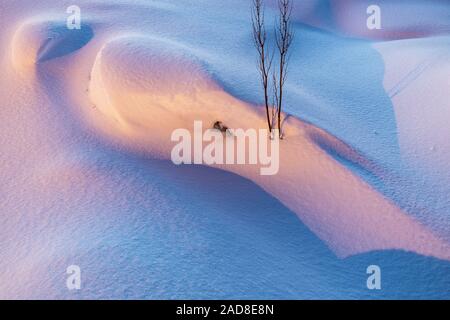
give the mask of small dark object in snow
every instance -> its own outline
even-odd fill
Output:
[[[224,133],[226,133],[228,129],[228,127],[224,125],[221,121],[216,121],[213,126],[213,128],[218,130]]]

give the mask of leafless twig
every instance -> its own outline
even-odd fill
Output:
[[[252,15],[253,36],[254,44],[258,52],[258,66],[264,92],[264,98],[266,111],[267,121],[270,132],[272,131],[272,122],[269,111],[270,107],[269,102],[269,77],[274,55],[269,53],[268,54],[267,41],[267,33],[265,27],[265,19],[263,1],[261,0],[253,0]]]
[[[277,120],[280,137],[282,139],[281,122],[281,114],[283,103],[283,91],[287,76],[289,57],[288,53],[294,37],[291,20],[293,5],[292,0],[278,0],[279,15],[277,24],[275,30],[276,43],[279,55],[279,68],[277,76],[274,72],[274,78],[278,78],[274,82],[274,87],[276,104],[277,114]]]

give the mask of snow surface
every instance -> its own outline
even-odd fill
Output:
[[[254,52],[250,39],[249,1],[81,1],[83,29],[72,31],[64,28],[68,1],[6,1],[0,3],[1,120],[0,298],[422,298],[448,298],[450,294],[450,225],[449,182],[450,144],[446,122],[450,115],[448,93],[449,78],[448,19],[429,20],[438,12],[445,18],[450,6],[439,0],[429,7],[411,39],[375,43],[349,36],[368,37],[357,26],[339,23],[346,12],[359,12],[360,2],[349,1],[329,6],[327,1],[307,1],[297,5],[295,29],[296,35],[287,90],[285,139],[281,144],[281,171],[276,177],[260,177],[256,167],[242,166],[211,168],[194,166],[176,167],[167,160],[170,154],[170,134],[175,128],[192,126],[194,118],[209,123],[219,120],[234,128],[265,127]],[[65,286],[65,268],[71,264],[81,265],[84,289],[71,293]],[[372,263],[383,267],[383,291],[367,291],[365,269]],[[405,17],[386,35],[373,38],[396,38],[397,28],[409,28],[413,22]],[[402,1],[389,1],[398,12],[407,5]],[[421,1],[415,1],[413,8],[424,8]]]

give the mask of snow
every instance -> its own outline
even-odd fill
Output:
[[[53,17],[47,16],[37,17],[29,21],[25,21],[17,30],[14,35],[12,43],[12,63],[15,68],[19,70],[24,70],[34,68],[37,64],[66,55],[78,50],[90,41],[93,36],[91,28],[87,26],[80,30],[76,29],[72,30],[68,29],[61,21]]]
[[[446,34],[450,31],[449,17],[450,11],[447,0],[432,0],[428,1],[418,0],[379,0],[375,2],[370,0],[355,0],[335,1],[307,0],[298,2],[293,16],[297,21],[332,32],[365,39],[376,39],[389,40],[418,38]],[[367,11],[373,14],[373,5],[380,9],[381,29],[368,29],[366,24],[368,16]],[[270,0],[269,3],[272,7],[276,7],[276,0]]]
[[[195,120],[201,120],[207,124],[213,124],[215,119],[221,119],[232,128],[263,128],[265,118],[261,113],[258,118],[252,106],[247,105],[224,92],[204,70],[202,64],[180,47],[160,40],[130,37],[123,37],[107,43],[99,53],[93,67],[90,91],[94,103],[102,114],[110,118],[120,132],[119,136],[129,138],[130,144],[136,146],[152,155],[157,154],[168,159],[173,146],[169,136],[177,128],[191,128]],[[342,143],[308,125],[292,120],[285,125],[285,134],[289,139],[281,143],[281,171],[272,178],[259,177],[259,172],[247,166],[219,166],[224,169],[237,173],[254,181],[298,214],[302,221],[341,256],[379,249],[403,249],[447,259],[450,255],[449,246],[435,237],[355,176],[329,155],[336,154],[350,162],[355,153],[351,148],[338,148]],[[335,185],[342,186],[336,191]],[[352,202],[347,201],[355,195]]]
[[[448,165],[450,158],[448,135],[448,40],[445,21],[439,18],[433,26],[427,19],[439,11],[443,17],[449,6],[439,1],[430,6],[412,39],[378,42],[346,36],[368,37],[357,26],[342,24],[344,14],[360,8],[360,3],[348,1],[343,8],[320,1],[304,2],[311,14],[296,14],[296,39],[287,88],[285,138],[281,143],[281,171],[274,177],[262,177],[255,166],[174,166],[168,159],[171,147],[170,134],[176,128],[191,128],[195,119],[213,125],[216,120],[235,128],[265,128],[265,121],[248,21],[249,3],[209,1],[81,1],[83,29],[73,32],[65,28],[65,1],[4,1],[0,6],[1,45],[0,60],[4,74],[0,79],[1,204],[0,211],[0,298],[368,298],[425,297],[444,298],[449,296],[450,220]],[[386,273],[383,292],[371,293],[365,287],[365,267],[378,263]],[[83,273],[83,290],[71,293],[65,286],[65,268],[71,264],[79,264]],[[386,34],[380,38],[392,38],[404,26],[414,23],[405,17]],[[397,12],[405,6],[400,0],[391,2]],[[412,8],[424,8],[418,1]]]

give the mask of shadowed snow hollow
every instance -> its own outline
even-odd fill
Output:
[[[67,55],[81,48],[89,42],[93,36],[93,30],[85,23],[81,29],[68,29],[64,23],[66,19],[59,19],[43,16],[41,17],[35,17],[25,21],[18,27],[13,38],[11,51],[13,66],[18,70],[24,71],[31,68],[37,64],[56,58]]]

